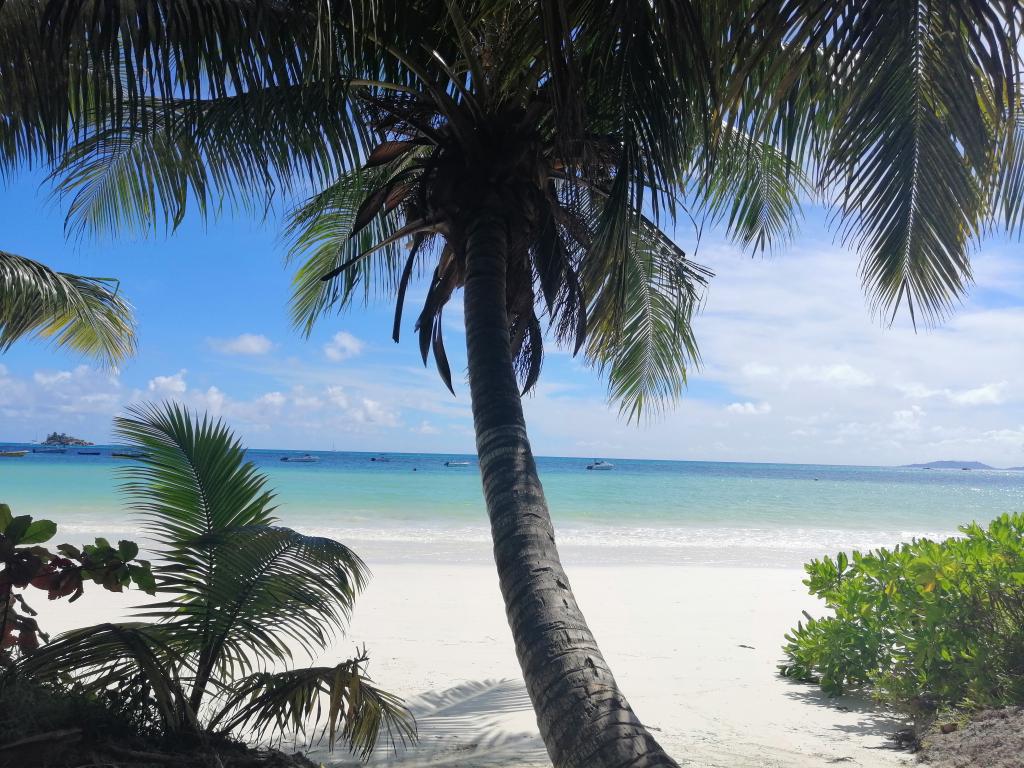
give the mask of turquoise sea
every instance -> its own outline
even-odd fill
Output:
[[[903,468],[630,460],[605,457],[616,464],[611,472],[586,471],[587,459],[542,457],[537,461],[566,559],[591,562],[678,563],[795,566],[813,556],[844,549],[889,545],[916,536],[940,537],[954,534],[959,524],[1024,509],[1024,471],[930,470]],[[250,450],[249,457],[268,474],[277,494],[282,525],[347,541],[369,560],[476,560],[489,558],[487,526],[474,456],[321,452],[315,465],[280,462],[280,457],[301,452]],[[59,523],[62,537],[72,541],[99,535],[144,537],[138,522],[118,494],[118,469],[125,461],[111,458],[109,447],[97,446],[101,456],[79,455],[74,447],[63,454],[32,454],[20,459],[0,458],[0,500],[12,505],[15,513],[49,517]],[[445,460],[469,461],[469,466],[445,467]]]

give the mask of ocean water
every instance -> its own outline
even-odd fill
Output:
[[[958,525],[1024,509],[1024,472],[804,465],[658,461],[614,459],[614,471],[587,471],[585,458],[541,458],[537,461],[566,560],[596,563],[657,563],[795,566],[820,554],[890,545],[914,537],[955,535]],[[489,557],[487,525],[475,456],[318,452],[318,464],[281,463],[280,457],[300,452],[251,450],[248,457],[266,474],[277,493],[280,523],[304,532],[332,536],[348,543],[371,562],[398,560],[482,560]],[[57,520],[61,538],[74,541],[97,535],[145,537],[138,520],[118,492],[120,460],[109,457],[110,447],[99,446],[100,456],[80,456],[73,447],[65,454],[32,454],[20,459],[0,458],[0,498],[18,513]],[[445,467],[448,459],[471,462],[467,467]]]

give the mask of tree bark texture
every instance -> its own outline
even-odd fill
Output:
[[[478,456],[502,596],[522,671],[537,717],[539,729],[555,768],[678,768],[636,716],[619,689],[580,610],[559,559],[552,523],[527,435],[520,394],[513,367],[506,304],[506,266],[510,239],[509,224],[498,206],[475,211],[465,230],[465,314],[470,388]]]

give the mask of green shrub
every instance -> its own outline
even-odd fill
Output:
[[[802,622],[786,636],[786,663],[779,667],[783,675],[819,683],[828,694],[837,695],[851,689],[867,689],[900,710],[916,713],[940,707],[967,707],[997,706],[1024,702],[1024,514],[1001,516],[984,528],[975,523],[961,528],[962,535],[938,543],[924,539],[885,549],[812,561],[805,566],[810,594],[822,599],[834,615]]]

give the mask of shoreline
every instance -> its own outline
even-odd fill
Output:
[[[641,718],[653,728],[667,750],[685,765],[713,768],[809,768],[837,761],[865,768],[888,768],[905,764],[907,754],[888,749],[886,737],[898,724],[867,702],[849,697],[829,701],[817,688],[781,679],[776,673],[784,633],[801,618],[801,610],[821,612],[801,583],[803,572],[793,568],[675,565],[590,565],[569,561],[568,574],[582,608],[620,685]],[[349,633],[314,662],[336,664],[365,643],[370,653],[369,672],[378,685],[407,699],[419,718],[421,743],[396,760],[381,752],[369,765],[520,766],[530,768],[548,765],[523,688],[492,565],[470,563],[398,563],[367,559],[374,578],[357,601]],[[78,603],[47,603],[42,592],[32,596],[42,625],[50,632],[124,617],[141,602],[139,593],[111,594],[94,587]],[[319,748],[310,757],[327,765],[356,766],[360,762]]]

